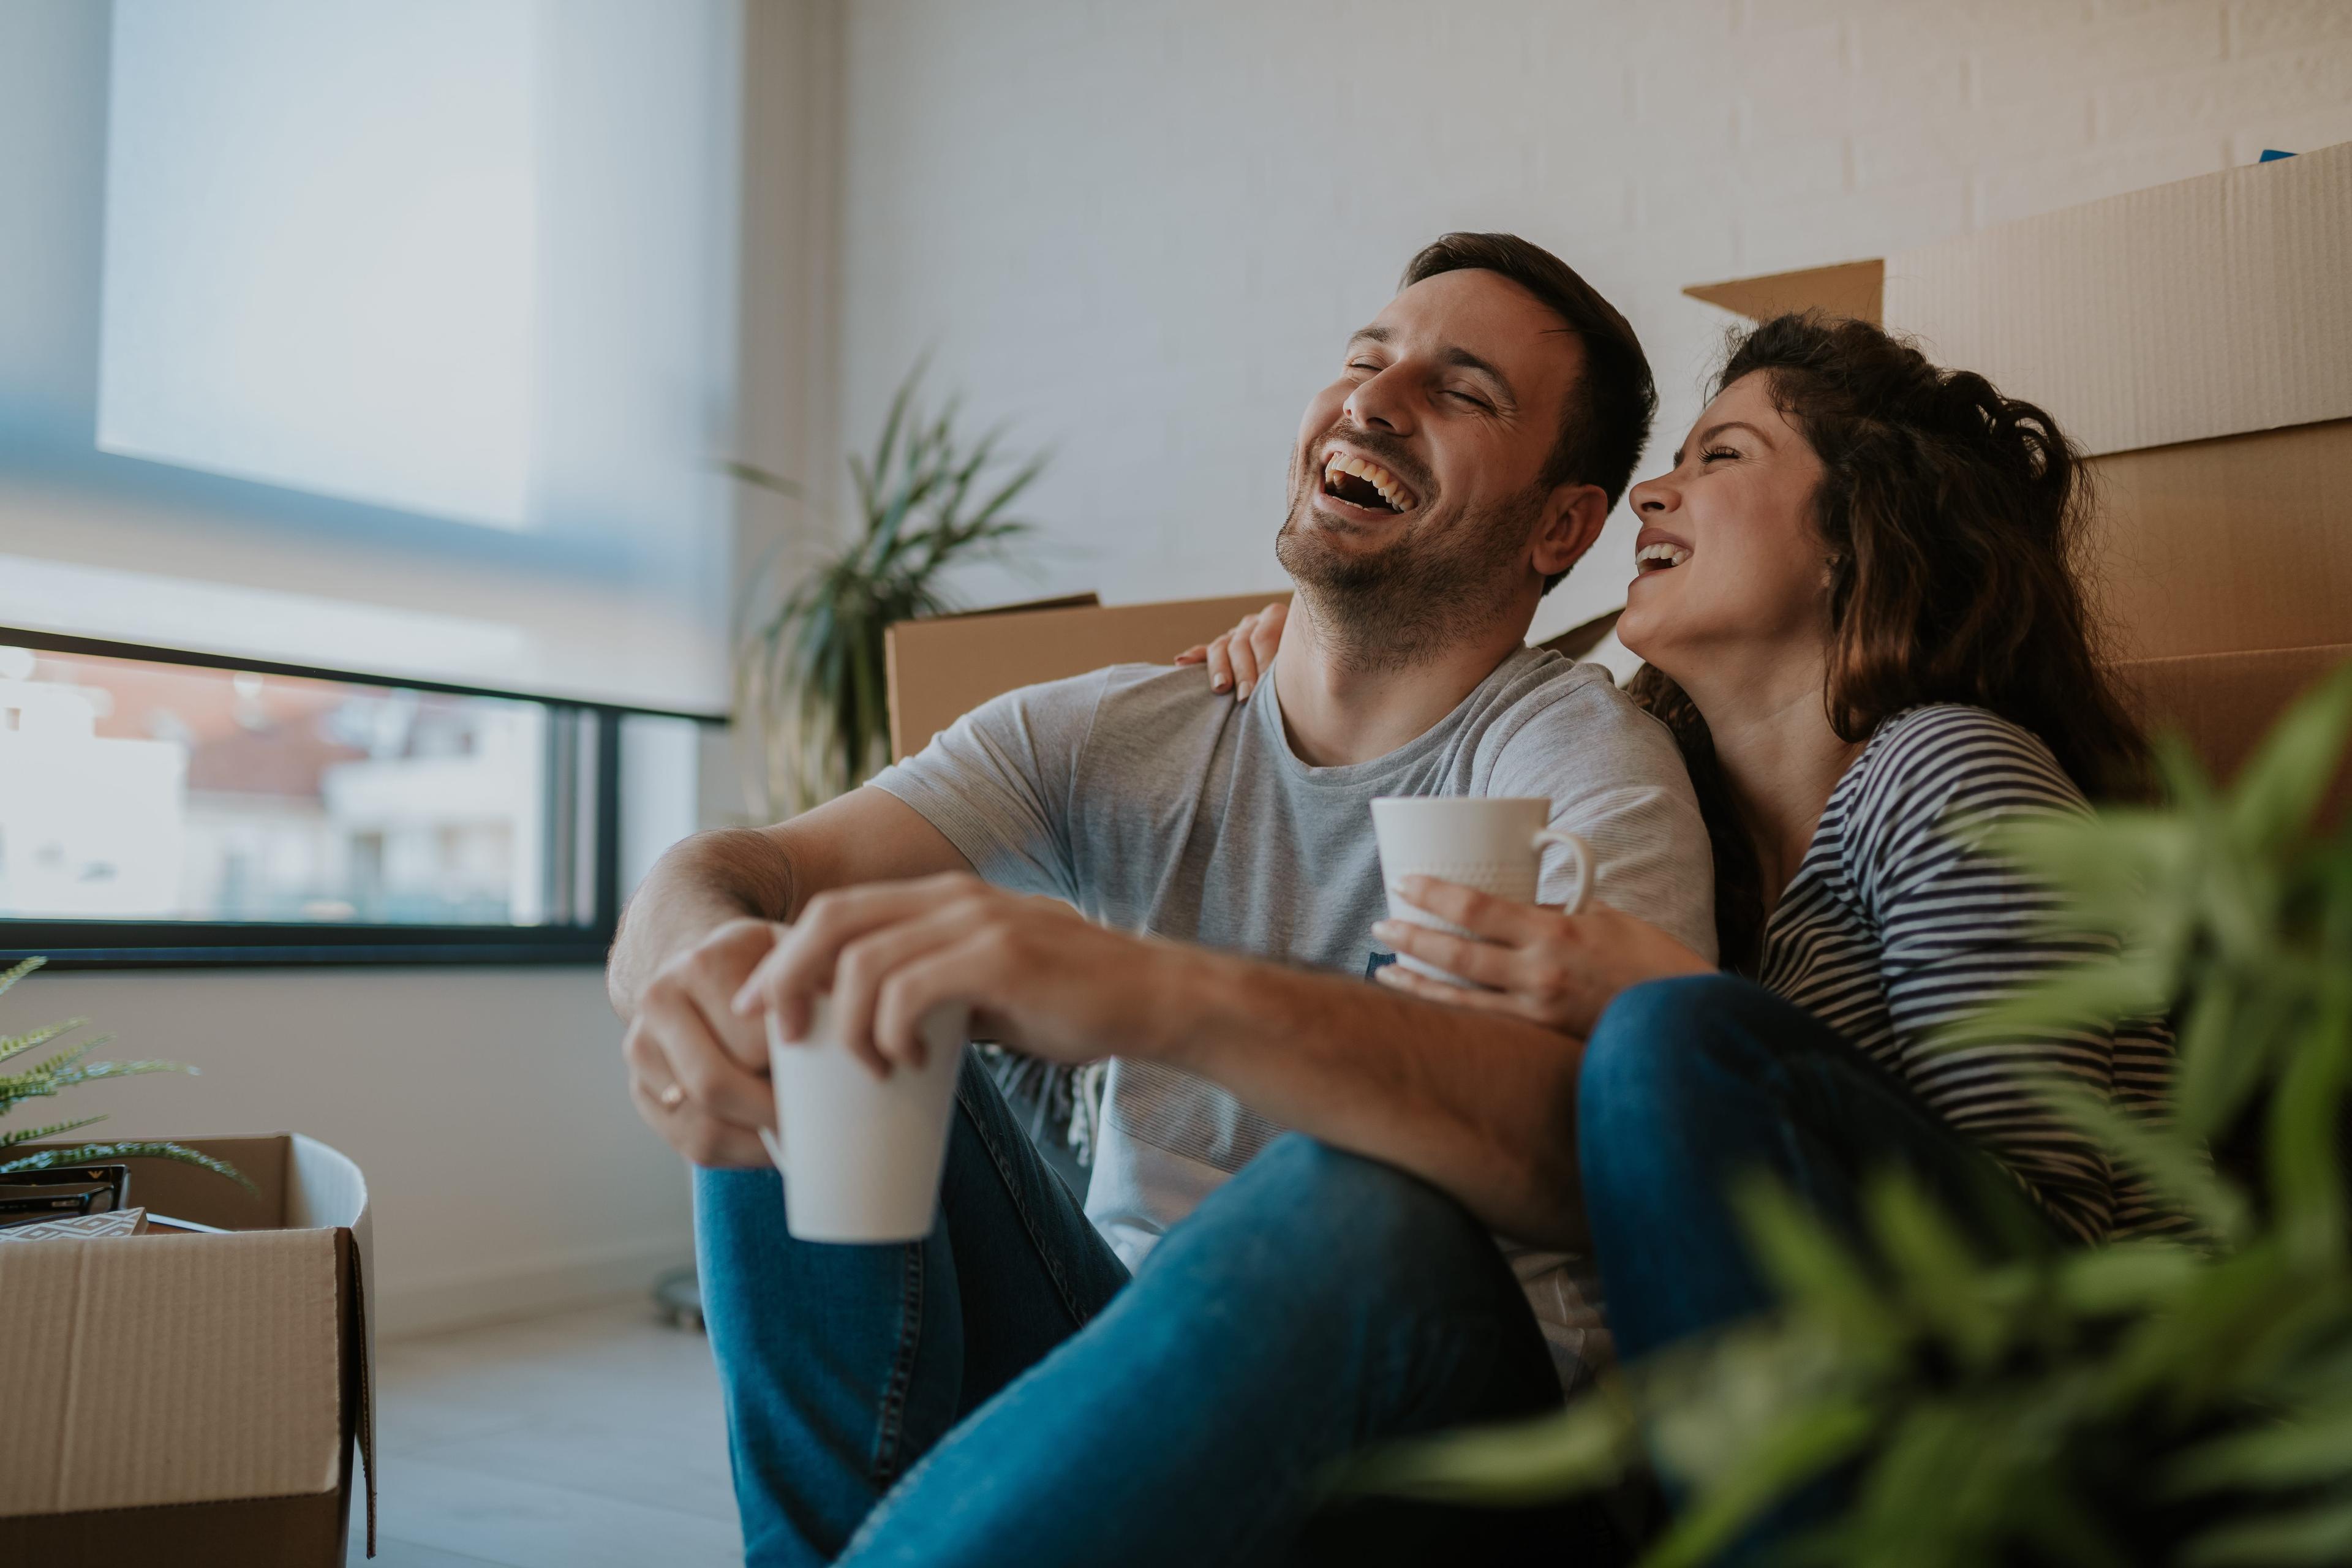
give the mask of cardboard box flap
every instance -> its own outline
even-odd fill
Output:
[[[1979,371],[2008,395],[2046,406],[2078,444],[2094,456],[2352,417],[2352,300],[2344,257],[2352,254],[2352,142],[2161,185],[2004,225],[1891,257],[1687,288],[1685,293],[1756,319],[1810,307],[1861,317],[1917,338],[1937,363]]]
[[[368,1554],[374,1554],[376,1499],[373,1438],[374,1317],[371,1300],[373,1279],[372,1217],[364,1176],[353,1161],[329,1146],[298,1133],[288,1140],[291,1172],[286,1223],[293,1226],[341,1227],[350,1233],[346,1292],[353,1320],[349,1326],[357,1351],[348,1412],[364,1477]]]
[[[369,1215],[365,1180],[356,1164],[338,1151],[299,1133],[287,1140],[291,1174],[283,1223],[292,1228],[359,1228]]]
[[[1228,629],[1243,616],[1290,596],[1287,588],[1260,594],[1140,605],[1075,607],[961,616],[898,623],[885,636],[893,758],[902,758],[928,744],[933,735],[981,703],[1022,686],[1074,676],[1118,663],[1165,663],[1182,648]]]
[[[127,1161],[131,1173],[130,1202],[147,1208],[158,1218],[172,1217],[231,1230],[276,1229],[288,1225],[289,1184],[292,1175],[288,1139],[281,1134],[179,1140],[184,1145],[227,1163],[253,1184],[250,1190],[199,1167],[164,1159],[143,1158]]]
[[[2018,222],[1888,258],[1885,302],[1885,324],[1917,336],[1937,362],[1980,371],[2006,394],[2044,405],[2093,456],[2352,416],[2352,150],[2351,144],[2170,184]]]
[[[1876,322],[1881,321],[1885,263],[1879,259],[1869,259],[1684,288],[1685,294],[1758,321],[1784,313],[1811,310]]]
[[[10,1390],[9,1420],[0,1424],[0,1516],[331,1492],[341,1486],[344,1448],[340,1292],[343,1276],[334,1230],[275,1230],[225,1236],[154,1236],[95,1242],[48,1241],[0,1249],[0,1299],[41,1301],[71,1333],[0,1335],[0,1386]]]

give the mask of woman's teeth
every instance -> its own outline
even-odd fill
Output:
[[[1412,491],[1392,474],[1376,463],[1350,455],[1335,452],[1327,458],[1324,474],[1325,492],[1350,499],[1344,494],[1343,477],[1351,476],[1370,485],[1391,510],[1401,512],[1410,510],[1417,500]]]
[[[1689,548],[1660,541],[1643,547],[1636,554],[1637,572],[1669,569],[1685,563],[1693,554]]]

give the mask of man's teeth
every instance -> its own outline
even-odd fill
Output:
[[[1325,479],[1327,488],[1334,485],[1339,475],[1352,475],[1370,483],[1393,510],[1401,512],[1411,509],[1416,499],[1409,488],[1386,469],[1364,458],[1336,452],[1327,458]]]
[[[1637,568],[1644,568],[1653,563],[1662,563],[1665,567],[1679,566],[1690,558],[1692,552],[1688,548],[1664,542],[1658,542],[1643,547],[1636,552]]]

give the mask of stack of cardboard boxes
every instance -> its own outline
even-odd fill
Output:
[[[2091,565],[2117,641],[2115,653],[2154,723],[2179,725],[2213,769],[2231,771],[2294,694],[2352,654],[2352,143],[2125,195],[1878,259],[1694,288],[1685,292],[1755,318],[1805,308],[1858,316],[1914,337],[1935,362],[1980,372],[2004,393],[2044,407],[2089,456],[2101,496]]]

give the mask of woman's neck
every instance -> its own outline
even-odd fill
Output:
[[[1794,659],[1761,662],[1722,682],[1678,679],[1705,719],[1734,802],[1757,852],[1765,914],[1769,914],[1800,866],[1814,837],[1831,795],[1862,746],[1843,740],[1831,727],[1825,705],[1825,678],[1818,654]]]

